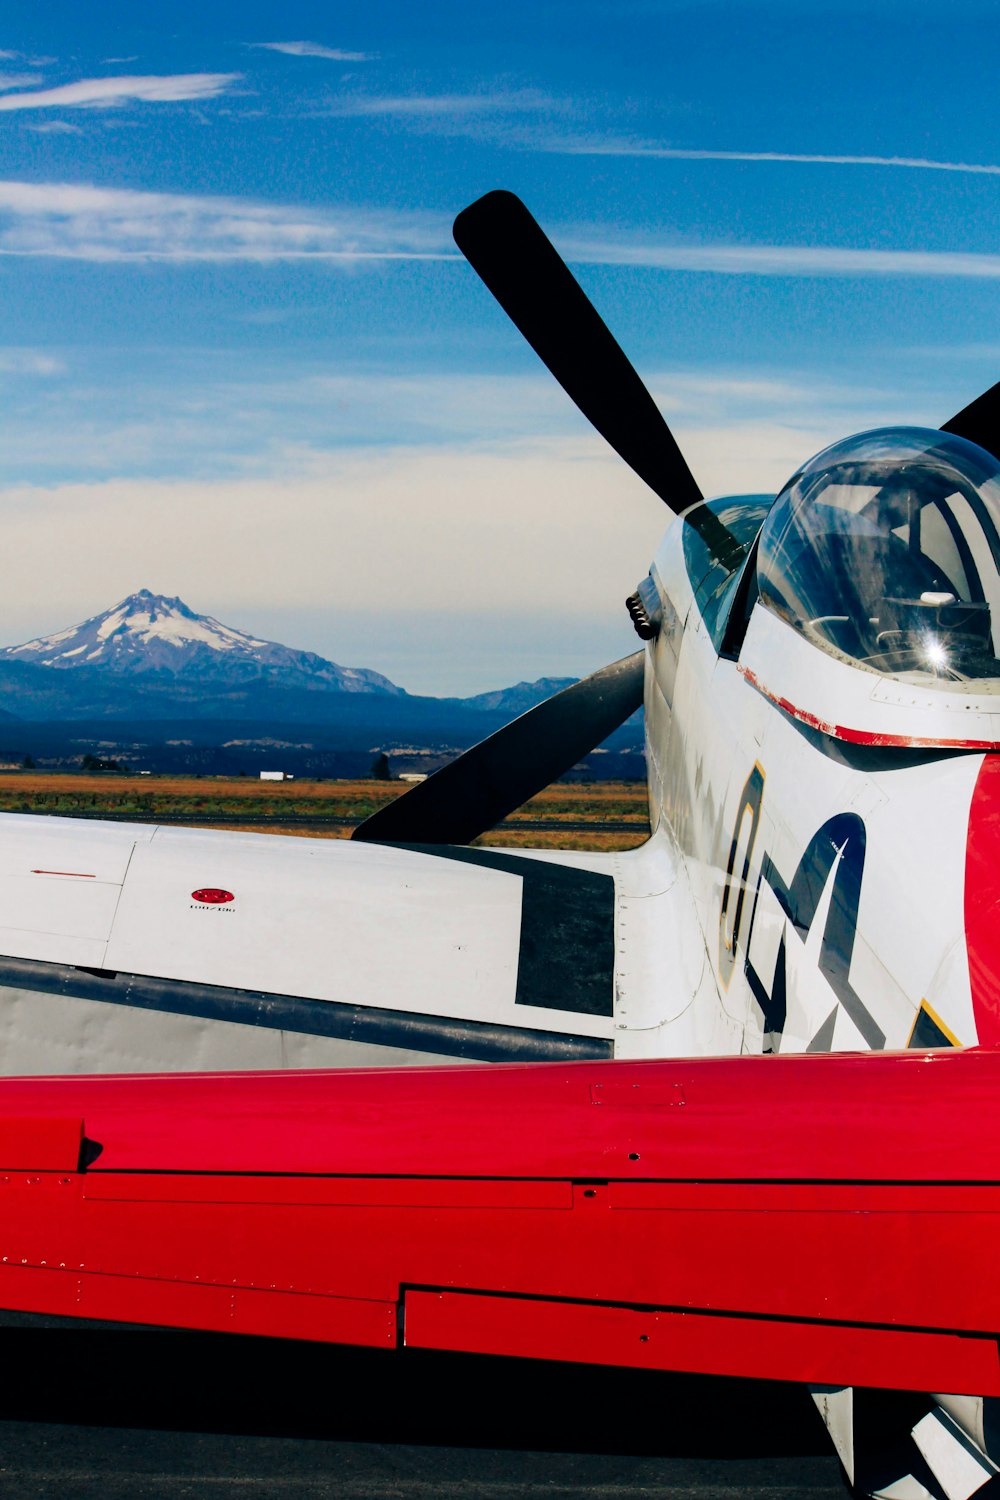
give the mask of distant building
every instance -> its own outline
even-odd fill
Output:
[[[258,778],[262,781],[282,781],[294,779],[293,776],[283,771],[261,771]]]
[[[427,780],[427,773],[419,773],[408,772],[404,773],[400,773],[397,780],[408,783],[419,783]]]

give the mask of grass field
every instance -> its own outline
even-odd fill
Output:
[[[251,778],[179,777],[123,777],[113,774],[77,774],[18,771],[0,773],[0,811],[174,822],[320,837],[348,837],[354,825],[405,791],[399,782],[306,780],[267,784]],[[479,842],[493,845],[583,849],[622,849],[636,846],[648,836],[645,788],[641,783],[560,783],[545,790]],[[573,826],[537,828],[538,821]],[[339,824],[319,825],[311,820],[341,820]]]

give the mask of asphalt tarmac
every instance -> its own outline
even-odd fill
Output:
[[[811,1400],[797,1387],[409,1351],[371,1351],[209,1335],[8,1326],[0,1329],[0,1495],[5,1500],[215,1500],[261,1500],[369,1500],[512,1500],[544,1496],[548,1500],[660,1500],[846,1500],[839,1469]]]

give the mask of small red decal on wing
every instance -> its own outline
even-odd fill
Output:
[[[191,893],[192,899],[205,904],[222,904],[230,902],[235,899],[232,892],[219,888],[200,888]]]

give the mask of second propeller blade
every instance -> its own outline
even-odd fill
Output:
[[[360,841],[464,844],[479,836],[564,773],[622,724],[643,702],[644,651],[640,651],[602,669],[539,704],[469,750],[400,797],[380,809],[353,831],[352,838]]]

